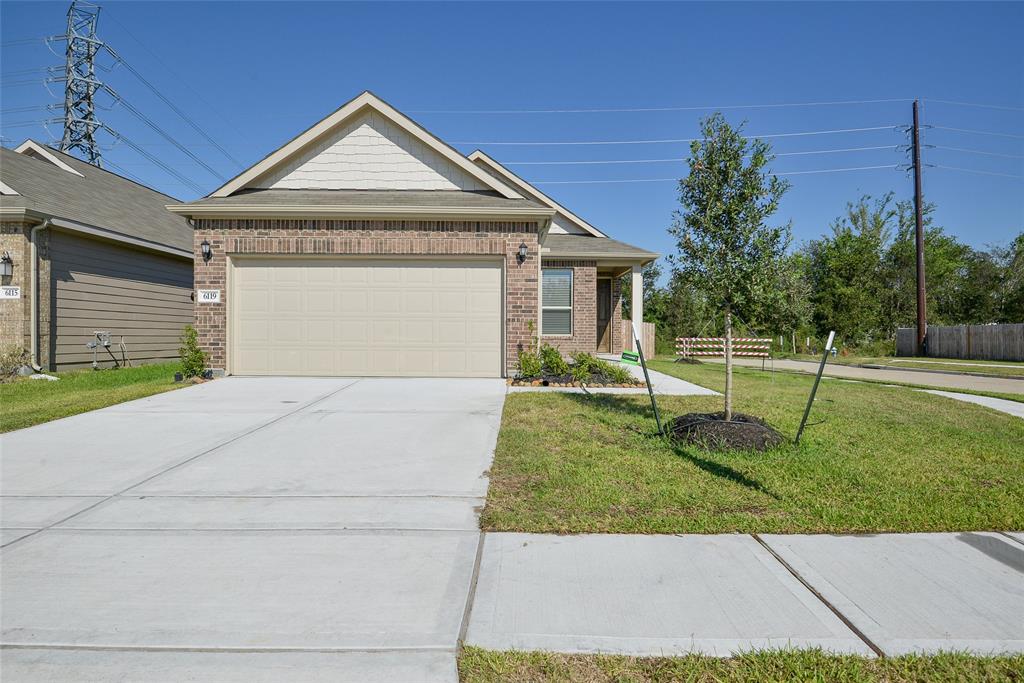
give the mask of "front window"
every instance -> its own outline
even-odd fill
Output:
[[[558,335],[567,336],[572,334],[573,276],[573,269],[544,269],[542,287],[542,335]]]

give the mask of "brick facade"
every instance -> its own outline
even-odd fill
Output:
[[[0,299],[0,345],[20,347],[28,351],[31,347],[31,276],[29,238],[34,222],[0,222],[0,254],[6,252],[10,255],[13,265],[13,275],[9,278],[4,278],[3,285],[21,287],[21,299]],[[39,362],[45,369],[49,362],[50,332],[50,272],[48,248],[49,238],[48,229],[37,233],[37,249],[39,257],[39,279],[40,285],[39,302]]]
[[[566,356],[581,351],[594,354],[597,343],[597,269],[595,261],[567,260],[546,260],[542,261],[542,268],[573,268],[573,317],[572,334],[568,336],[560,335],[541,335],[541,342],[557,348]]]
[[[398,220],[196,219],[194,237],[195,289],[221,289],[221,302],[217,304],[195,303],[195,318],[200,344],[209,355],[209,366],[217,370],[227,370],[227,310],[230,294],[226,283],[227,259],[232,256],[253,255],[293,255],[320,256],[339,255],[382,256],[494,256],[505,259],[505,342],[506,372],[514,372],[519,351],[530,346],[537,325],[538,263],[539,248],[536,224],[525,222],[486,222]],[[212,259],[203,263],[200,245],[205,239],[211,244]],[[518,263],[517,254],[522,243],[527,244],[528,256],[523,264]]]

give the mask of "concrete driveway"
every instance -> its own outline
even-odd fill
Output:
[[[506,388],[502,380],[230,378],[14,432],[3,436],[0,476],[2,499],[2,667],[11,680],[245,680],[420,681],[457,680],[453,654],[461,630],[480,539],[475,513],[483,501]]]

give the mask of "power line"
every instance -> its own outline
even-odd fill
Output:
[[[48,40],[49,36],[42,36],[44,37],[19,39],[1,42],[0,47],[7,47],[40,42],[44,43]]]
[[[4,115],[14,113],[19,113],[33,111],[50,111],[53,109],[48,105],[34,105],[30,106],[18,107],[0,110],[0,115]]]
[[[414,114],[553,114],[663,112],[690,111],[721,109],[744,109],[798,107],[830,106],[879,103],[909,102],[912,98],[895,98],[893,99],[879,99],[777,103],[730,105],[684,106],[617,108],[536,109],[467,110],[410,110]]]
[[[964,168],[940,165],[933,165],[934,168],[972,173],[985,175],[996,176],[1020,179],[1024,179],[1024,175],[1011,174]]]
[[[933,129],[959,132],[964,133],[985,135],[1003,137],[1014,139],[1024,139],[1024,135],[1011,134],[1002,132],[986,131],[940,126],[931,126]]]
[[[573,161],[519,161],[501,162],[505,165],[589,165],[612,164],[657,163],[679,163],[685,161],[682,157],[674,158],[650,159],[610,160],[599,160],[591,161],[587,160]],[[874,150],[895,150],[899,148],[890,145],[850,148],[774,153],[774,156],[794,156]]]
[[[156,157],[151,154],[127,137],[104,125],[105,130],[117,139],[123,142],[148,160],[179,180],[186,186],[201,194],[203,193],[202,188],[197,184],[185,176],[176,171]]]
[[[184,121],[225,156],[229,160],[237,166],[242,167],[241,163],[209,135],[189,116],[178,107],[136,69],[111,48],[107,46],[108,52],[121,64],[127,69],[141,82]]]
[[[106,89],[111,96],[141,121],[171,144],[198,164],[219,180],[224,181],[224,176],[206,163],[189,149],[180,143],[168,133],[130,103],[107,86]]]
[[[987,104],[945,100],[929,98],[925,98],[924,102],[930,102],[962,106],[994,109],[1001,110],[1024,112],[1024,108],[1002,105]]]
[[[609,141],[532,141],[516,142],[500,141],[496,142],[458,141],[450,144],[494,146],[501,145],[516,146],[547,146],[570,145],[612,145],[635,144],[663,144],[692,142],[701,140],[704,138],[687,138],[683,139],[635,140]],[[898,130],[898,124],[881,126],[814,131],[744,136],[745,139],[776,138],[858,132],[881,130]]]
[[[531,181],[531,184],[606,184],[660,182],[679,181],[678,177],[672,178],[619,179],[605,180],[583,180],[561,181]],[[811,174],[882,169],[898,169],[899,165],[879,165],[875,166],[868,166],[800,171],[774,173],[771,175],[782,176]]]
[[[222,112],[199,92],[191,83],[190,79],[184,78],[179,74],[162,58],[144,42],[137,37],[126,25],[108,12],[107,16],[120,26],[123,31],[133,40],[137,43],[183,85],[195,95],[197,99],[205,105],[208,110],[216,114],[220,119],[233,128],[237,127],[224,116]],[[211,143],[227,158],[240,168],[245,166],[213,140],[208,138]]]
[[[932,145],[931,148],[966,153],[1017,159],[1024,159],[1024,155],[1017,155],[1000,153],[969,149],[961,148]]]

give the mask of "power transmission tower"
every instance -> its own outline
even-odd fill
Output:
[[[95,62],[96,54],[106,46],[95,34],[100,6],[81,0],[74,0],[68,11],[67,33],[63,37],[66,43],[64,127],[60,150],[64,152],[78,151],[88,163],[101,167],[101,153],[95,137],[96,131],[104,125],[95,119],[94,96],[104,85],[96,79]]]
[[[923,217],[922,175],[920,131],[919,118],[919,102],[915,99],[913,103],[912,152],[914,175],[915,242],[916,248],[916,275],[917,307],[916,344],[916,355],[921,356],[925,355],[927,327],[926,313],[925,264]]]

